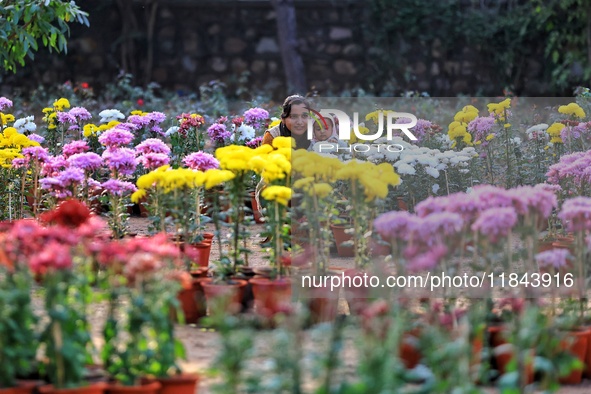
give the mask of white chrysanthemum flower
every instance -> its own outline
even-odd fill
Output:
[[[178,132],[179,128],[178,126],[172,126],[165,132],[165,136],[170,136]]]
[[[37,128],[36,124],[32,121],[34,121],[34,116],[29,116],[22,118],[18,119],[14,122],[13,127],[16,128],[19,133],[23,133],[26,131],[30,132],[34,132]]]
[[[549,127],[548,124],[542,123],[531,127],[526,130],[526,133],[531,134],[534,132],[543,131],[544,131]]]
[[[421,165],[435,167],[438,165],[439,161],[434,157],[430,155],[426,154],[421,155],[417,157],[417,162],[421,164]]]
[[[398,162],[393,165],[396,167],[398,173],[401,174],[413,175],[416,174],[416,169],[409,164],[401,161]]]
[[[100,122],[103,123],[107,123],[114,120],[124,119],[125,117],[119,110],[115,109],[107,109],[100,112],[99,115],[101,117]]]
[[[238,139],[242,141],[249,140],[251,140],[255,138],[255,129],[252,127],[243,123],[239,128],[238,126]],[[233,128],[235,128],[235,125],[233,125]]]
[[[435,184],[432,186],[432,190],[433,194],[437,194],[438,191],[440,187],[439,184]]]
[[[438,178],[440,174],[438,170],[436,168],[428,166],[429,167],[425,167],[425,172],[429,175],[430,175],[435,178]]]
[[[516,145],[520,145],[521,143],[522,142],[520,137],[515,137],[512,139],[512,143]]]
[[[446,167],[448,167],[446,163],[439,163],[435,168],[440,171],[442,171],[446,169],[448,168]]]

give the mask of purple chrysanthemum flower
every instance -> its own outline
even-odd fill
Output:
[[[68,187],[74,184],[78,184],[83,182],[85,178],[84,171],[79,168],[71,167],[67,168],[58,174],[57,178],[60,180],[63,187]]]
[[[171,158],[167,154],[161,153],[146,153],[138,158],[139,161],[145,169],[152,170],[161,167],[161,166],[169,164]]]
[[[12,164],[11,162],[13,168],[22,168],[27,166],[28,164],[27,160],[24,158],[16,158],[12,160]]]
[[[132,124],[137,128],[145,127],[145,126],[149,125],[150,121],[151,121],[147,116],[137,115],[132,115],[128,117],[127,121],[131,124]]]
[[[91,152],[86,152],[84,153],[78,153],[70,156],[67,160],[70,166],[80,168],[85,171],[92,171],[96,170],[101,167],[103,159],[98,154]]]
[[[482,141],[483,143],[486,141],[486,137],[490,134],[492,130],[495,125],[495,120],[491,115],[486,117],[478,117],[474,119],[468,124],[467,129],[473,136],[473,141]]]
[[[67,158],[75,154],[82,153],[89,151],[90,149],[86,141],[78,140],[76,140],[64,145],[63,150],[63,155]]]
[[[382,239],[388,242],[392,242],[396,240],[402,240],[406,239],[406,236],[416,220],[416,217],[406,211],[392,211],[379,215],[374,221],[374,228],[378,234],[382,237]]]
[[[43,163],[48,160],[49,156],[49,155],[48,151],[44,148],[39,146],[35,146],[33,147],[29,147],[22,149],[22,153],[28,161],[29,160],[36,160],[41,163]]]
[[[45,138],[37,134],[33,133],[33,134],[28,135],[28,138],[33,141],[37,142],[41,144],[45,141]]]
[[[535,256],[535,260],[541,268],[547,267],[560,268],[568,266],[568,261],[571,256],[568,249],[554,249],[539,253]]]
[[[211,125],[207,130],[207,132],[210,138],[216,143],[224,143],[225,140],[230,137],[232,133],[225,128],[227,127],[223,124],[219,124],[218,123]]]
[[[183,163],[188,167],[194,170],[206,171],[210,169],[215,169],[219,168],[219,161],[212,155],[208,153],[204,152],[195,152],[188,155],[183,159]]]
[[[101,184],[102,188],[105,189],[108,193],[119,196],[124,196],[132,193],[136,191],[137,189],[133,183],[116,179],[111,179]]]
[[[423,218],[420,227],[420,235],[423,240],[427,241],[431,239],[443,236],[448,237],[459,235],[463,228],[464,222],[462,216],[456,213],[446,212],[442,212],[438,213],[433,213]]]
[[[108,149],[104,151],[102,156],[109,169],[118,173],[122,175],[131,175],[135,170],[137,166],[137,161],[135,156],[135,152],[131,149],[127,148],[117,148],[115,149]]]
[[[269,112],[261,108],[256,107],[248,110],[244,113],[244,122],[248,125],[253,127],[256,129],[260,128],[269,118]]]
[[[146,116],[149,120],[155,124],[159,124],[163,122],[166,118],[166,116],[164,113],[155,111],[154,112],[148,113]]]
[[[121,147],[127,145],[133,141],[134,135],[129,131],[118,125],[112,129],[105,131],[99,138],[99,142],[103,145],[109,148]]]
[[[565,201],[558,216],[566,225],[568,231],[574,232],[578,232],[587,230],[591,230],[591,198],[587,197],[574,197],[576,198],[569,199]]]
[[[427,270],[431,270],[435,268],[439,263],[443,257],[447,254],[448,250],[446,246],[442,245],[437,245],[433,247],[427,252],[420,254],[416,256],[408,263],[407,267],[409,271],[413,272],[417,272]]]
[[[124,123],[120,123],[116,125],[116,128],[126,130],[131,132],[136,130],[141,127],[133,123],[125,122]]]
[[[417,119],[417,124],[410,129],[413,134],[417,139],[418,142],[422,141],[427,133],[428,133],[433,125],[430,121],[423,119]],[[396,120],[396,124],[402,124],[411,123],[411,118],[401,117]]]
[[[0,97],[0,111],[4,111],[4,110],[13,106],[13,102],[5,97]]]
[[[63,124],[74,124],[77,122],[76,118],[72,114],[65,112],[57,112],[57,117],[58,123]]]
[[[154,153],[160,153],[168,155],[170,153],[170,149],[164,142],[159,139],[155,138],[150,138],[145,140],[136,146],[135,151],[141,154]]]
[[[78,121],[89,120],[93,117],[92,116],[89,111],[85,108],[81,107],[75,107],[71,109],[70,108],[69,114],[73,115]]]
[[[482,211],[472,226],[471,229],[478,232],[489,239],[490,242],[495,243],[500,239],[507,236],[511,230],[517,223],[518,216],[513,207],[503,207],[501,208],[492,208]]]

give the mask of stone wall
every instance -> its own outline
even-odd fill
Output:
[[[233,93],[243,72],[249,73],[245,86],[249,89],[263,89],[278,100],[286,94],[282,63],[276,31],[275,14],[269,1],[236,0],[232,1],[161,1],[155,13],[152,37],[152,62],[148,51],[150,10],[143,1],[119,0],[132,2],[133,13],[122,13],[115,0],[79,0],[78,4],[90,13],[91,28],[73,26],[68,55],[52,56],[42,53],[15,75],[5,75],[2,79],[2,91],[16,87],[34,88],[40,84],[62,83],[67,80],[90,83],[96,90],[113,81],[124,65],[134,74],[137,84],[155,81],[165,88],[194,93],[201,84],[217,79],[224,81]],[[393,50],[401,54],[398,61],[392,65],[393,77],[389,88],[385,81],[374,80],[377,48],[367,37],[364,30],[365,1],[341,0],[296,0],[298,22],[299,48],[304,60],[308,85],[322,95],[339,94],[344,90],[360,86],[368,89],[368,81],[372,81],[374,93],[402,90],[420,90],[439,96],[463,94],[501,94],[502,87],[493,78],[489,64],[475,50],[465,47],[443,50],[439,39],[431,43],[407,42],[401,36],[393,38]],[[534,80],[541,72],[541,65],[532,60],[526,77]],[[544,90],[545,86],[534,86],[530,93],[537,94]],[[121,37],[124,23],[127,27],[131,38]]]

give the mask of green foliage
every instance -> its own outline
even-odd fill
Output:
[[[26,376],[32,369],[36,354],[38,342],[34,329],[36,319],[33,313],[31,305],[31,289],[32,279],[29,271],[20,265],[13,273],[2,269],[2,280],[0,280],[0,344],[0,364],[4,367],[0,368],[0,387],[14,387],[16,383],[15,379],[17,375]]]
[[[33,60],[35,51],[39,50],[39,41],[51,51],[62,52],[67,52],[67,37],[69,33],[69,22],[74,21],[89,26],[88,15],[77,6],[74,1],[50,0],[5,0],[0,3],[0,61],[5,70],[16,72],[17,66],[24,66],[26,57]]]
[[[563,91],[573,84],[588,80],[591,75],[591,66],[588,61],[591,45],[587,40],[591,9],[586,0],[521,1],[495,2],[484,1],[468,3],[460,0],[414,0],[410,1],[390,0],[372,0],[368,8],[369,16],[365,29],[365,38],[375,49],[369,61],[369,83],[384,85],[384,81],[397,86],[398,90],[410,88],[414,77],[411,66],[407,59],[415,57],[417,44],[428,49],[421,59],[428,67],[438,51],[440,60],[461,60],[463,55],[459,51],[467,47],[481,54],[482,59],[488,59],[492,75],[491,81],[483,81],[491,86],[504,86],[512,90],[523,88],[531,60],[535,60],[544,66],[544,81],[552,91]]]

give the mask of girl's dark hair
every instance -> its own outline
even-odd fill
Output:
[[[281,118],[284,119],[288,117],[290,115],[291,111],[292,105],[304,104],[306,108],[310,108],[310,104],[308,100],[304,97],[299,95],[291,95],[286,98],[282,106],[282,111]]]

